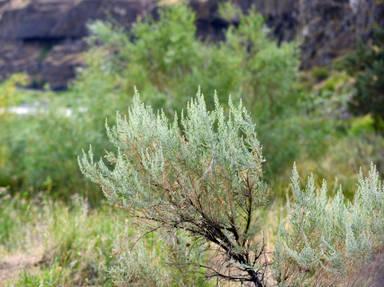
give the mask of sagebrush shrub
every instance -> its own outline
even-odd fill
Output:
[[[207,267],[211,272],[209,276],[238,281],[251,281],[257,286],[263,286],[264,277],[263,246],[262,239],[256,240],[255,236],[260,229],[259,222],[260,214],[267,202],[267,189],[262,180],[262,157],[260,145],[256,137],[255,127],[249,115],[241,104],[236,106],[230,101],[226,112],[216,98],[214,110],[208,112],[203,96],[199,93],[196,99],[191,101],[180,117],[175,116],[170,122],[163,112],[156,113],[149,107],[139,101],[137,94],[126,118],[118,114],[115,127],[107,127],[108,137],[115,147],[113,152],[107,152],[104,160],[95,162],[91,150],[79,159],[80,168],[85,175],[100,186],[109,201],[125,208],[133,215],[155,223],[161,227],[172,230],[184,230],[192,237],[205,244],[206,248],[221,253],[216,258],[226,258],[221,266]],[[227,270],[235,270],[228,275]]]
[[[318,188],[313,177],[309,177],[306,186],[302,188],[296,168],[294,168],[292,178],[292,189],[294,200],[289,207],[289,213],[286,225],[281,226],[276,247],[275,260],[275,269],[278,280],[282,286],[326,286],[345,280],[347,275],[360,266],[364,264],[374,255],[375,251],[383,247],[384,241],[384,187],[376,169],[372,164],[368,176],[364,177],[361,172],[357,188],[353,202],[346,201],[340,189],[333,197],[328,194],[326,181]]]

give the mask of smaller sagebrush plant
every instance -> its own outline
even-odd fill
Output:
[[[112,128],[107,125],[107,133],[115,148],[115,152],[106,152],[105,160],[95,161],[91,150],[79,158],[79,165],[85,176],[101,186],[109,201],[126,209],[131,215],[157,224],[169,230],[179,230],[187,233],[196,244],[203,245],[212,257],[213,266],[198,266],[208,269],[207,276],[236,281],[251,282],[256,286],[264,286],[265,257],[263,239],[254,237],[260,230],[259,222],[263,210],[267,203],[268,191],[262,180],[262,166],[263,158],[253,122],[241,103],[235,106],[230,99],[227,112],[215,99],[215,108],[211,111],[207,110],[203,95],[199,92],[196,98],[190,102],[179,119],[176,115],[171,122],[162,111],[155,113],[150,106],[143,105],[137,93],[126,117],[117,114],[116,125]]]
[[[346,284],[348,276],[372,259],[373,254],[384,246],[384,187],[376,168],[372,165],[367,176],[360,172],[358,186],[354,196],[354,200],[350,202],[344,197],[340,189],[335,196],[329,196],[327,189],[327,183],[324,181],[321,187],[317,187],[313,176],[309,177],[305,188],[301,186],[299,176],[295,166],[291,177],[294,202],[288,207],[289,213],[286,224],[280,227],[275,253],[275,274],[281,286],[337,286],[341,283]],[[374,278],[367,278],[367,287],[369,279],[375,280]]]

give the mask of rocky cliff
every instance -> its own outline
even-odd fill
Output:
[[[82,53],[87,49],[84,39],[87,35],[87,23],[96,19],[112,20],[127,28],[140,16],[156,12],[157,0],[0,0],[0,79],[16,72],[26,72],[32,75],[35,87],[40,87],[47,82],[51,88],[58,90],[66,88],[68,81],[74,77],[76,68],[82,63]],[[355,46],[357,42],[368,38],[374,22],[384,22],[383,4],[376,3],[377,0],[234,0],[244,11],[254,6],[263,14],[274,36],[279,42],[299,39],[302,44],[302,68],[327,64],[334,58]],[[197,25],[199,33],[202,37],[220,38],[220,34],[229,24],[217,14],[218,1],[210,0],[190,0],[191,6],[197,11]]]
[[[329,64],[332,59],[355,47],[358,42],[363,41],[369,38],[375,23],[382,25],[384,24],[384,5],[378,3],[378,0],[302,0],[300,3],[300,35],[302,42],[302,58],[304,67],[309,67],[315,65],[322,65]]]
[[[47,82],[53,90],[66,89],[68,81],[74,77],[76,68],[82,63],[82,53],[87,49],[84,39],[87,35],[87,23],[97,19],[110,20],[115,21],[125,27],[129,27],[138,17],[151,12],[156,8],[156,2],[152,0],[66,0],[0,0],[0,77],[4,78],[10,74],[17,72],[26,72],[32,76],[34,86],[40,87]]]
[[[376,0],[233,0],[245,11],[251,7],[255,7],[265,18],[267,24],[271,30],[273,35],[279,42],[297,39],[301,43],[302,57],[302,68],[309,68],[315,65],[327,65],[336,57],[355,47],[358,42],[363,41],[369,38],[373,27],[375,23],[384,27],[384,1]],[[202,26],[214,25],[217,20],[212,23],[212,19],[216,19],[217,15],[217,1],[192,1],[199,16],[197,20],[206,24]],[[211,13],[204,13],[204,11],[211,11]]]

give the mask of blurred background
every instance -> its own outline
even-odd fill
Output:
[[[69,82],[75,78],[76,68],[85,64],[82,55],[89,47],[86,42],[89,31],[87,24],[96,20],[108,21],[124,29],[130,29],[137,19],[146,15],[157,16],[160,6],[176,4],[177,0],[162,1],[150,0],[137,1],[131,0],[113,0],[109,1],[95,0],[1,0],[0,5],[0,76],[3,80],[13,73],[24,72],[32,77],[31,88],[42,88],[46,83],[54,90],[65,90]],[[292,0],[271,1],[263,0],[233,1],[243,12],[253,7],[264,17],[266,25],[270,30],[270,36],[279,43],[299,40],[301,48],[301,68],[308,69],[318,66],[330,65],[334,59],[344,55],[354,49],[358,44],[372,38],[372,32],[375,25],[383,25],[383,8],[379,1],[369,0],[306,1]],[[231,25],[236,25],[237,18],[226,19],[219,12],[220,1],[196,1],[187,2],[196,14],[196,36],[200,39],[215,41],[223,40],[225,31]]]

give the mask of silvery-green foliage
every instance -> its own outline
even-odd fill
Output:
[[[348,272],[350,267],[362,264],[372,256],[375,249],[383,245],[384,233],[384,188],[376,168],[372,165],[367,176],[360,173],[358,185],[353,202],[349,202],[342,194],[341,189],[332,197],[328,196],[327,185],[325,180],[320,188],[316,186],[313,176],[309,177],[305,187],[302,187],[296,167],[294,167],[291,180],[291,184],[294,200],[288,207],[289,213],[287,224],[280,227],[275,256],[275,273],[282,286],[301,286],[306,283],[309,287],[316,280],[322,284],[318,274],[323,274],[325,278],[340,278]]]
[[[166,227],[186,230],[193,236],[213,243],[224,252],[229,261],[247,276],[252,273],[258,277],[259,271],[255,267],[259,262],[261,244],[256,244],[253,239],[258,229],[256,213],[267,203],[267,190],[262,181],[262,157],[260,144],[256,137],[255,126],[242,104],[235,105],[229,99],[228,110],[221,106],[216,97],[215,108],[211,111],[207,110],[203,95],[199,92],[196,98],[190,101],[185,111],[170,121],[162,111],[155,112],[139,100],[137,93],[127,116],[117,115],[116,124],[113,128],[107,125],[107,134],[115,148],[115,152],[107,152],[104,160],[95,161],[91,149],[79,159],[80,168],[87,177],[101,186],[106,197],[115,204],[121,205],[133,214],[156,222]]]

